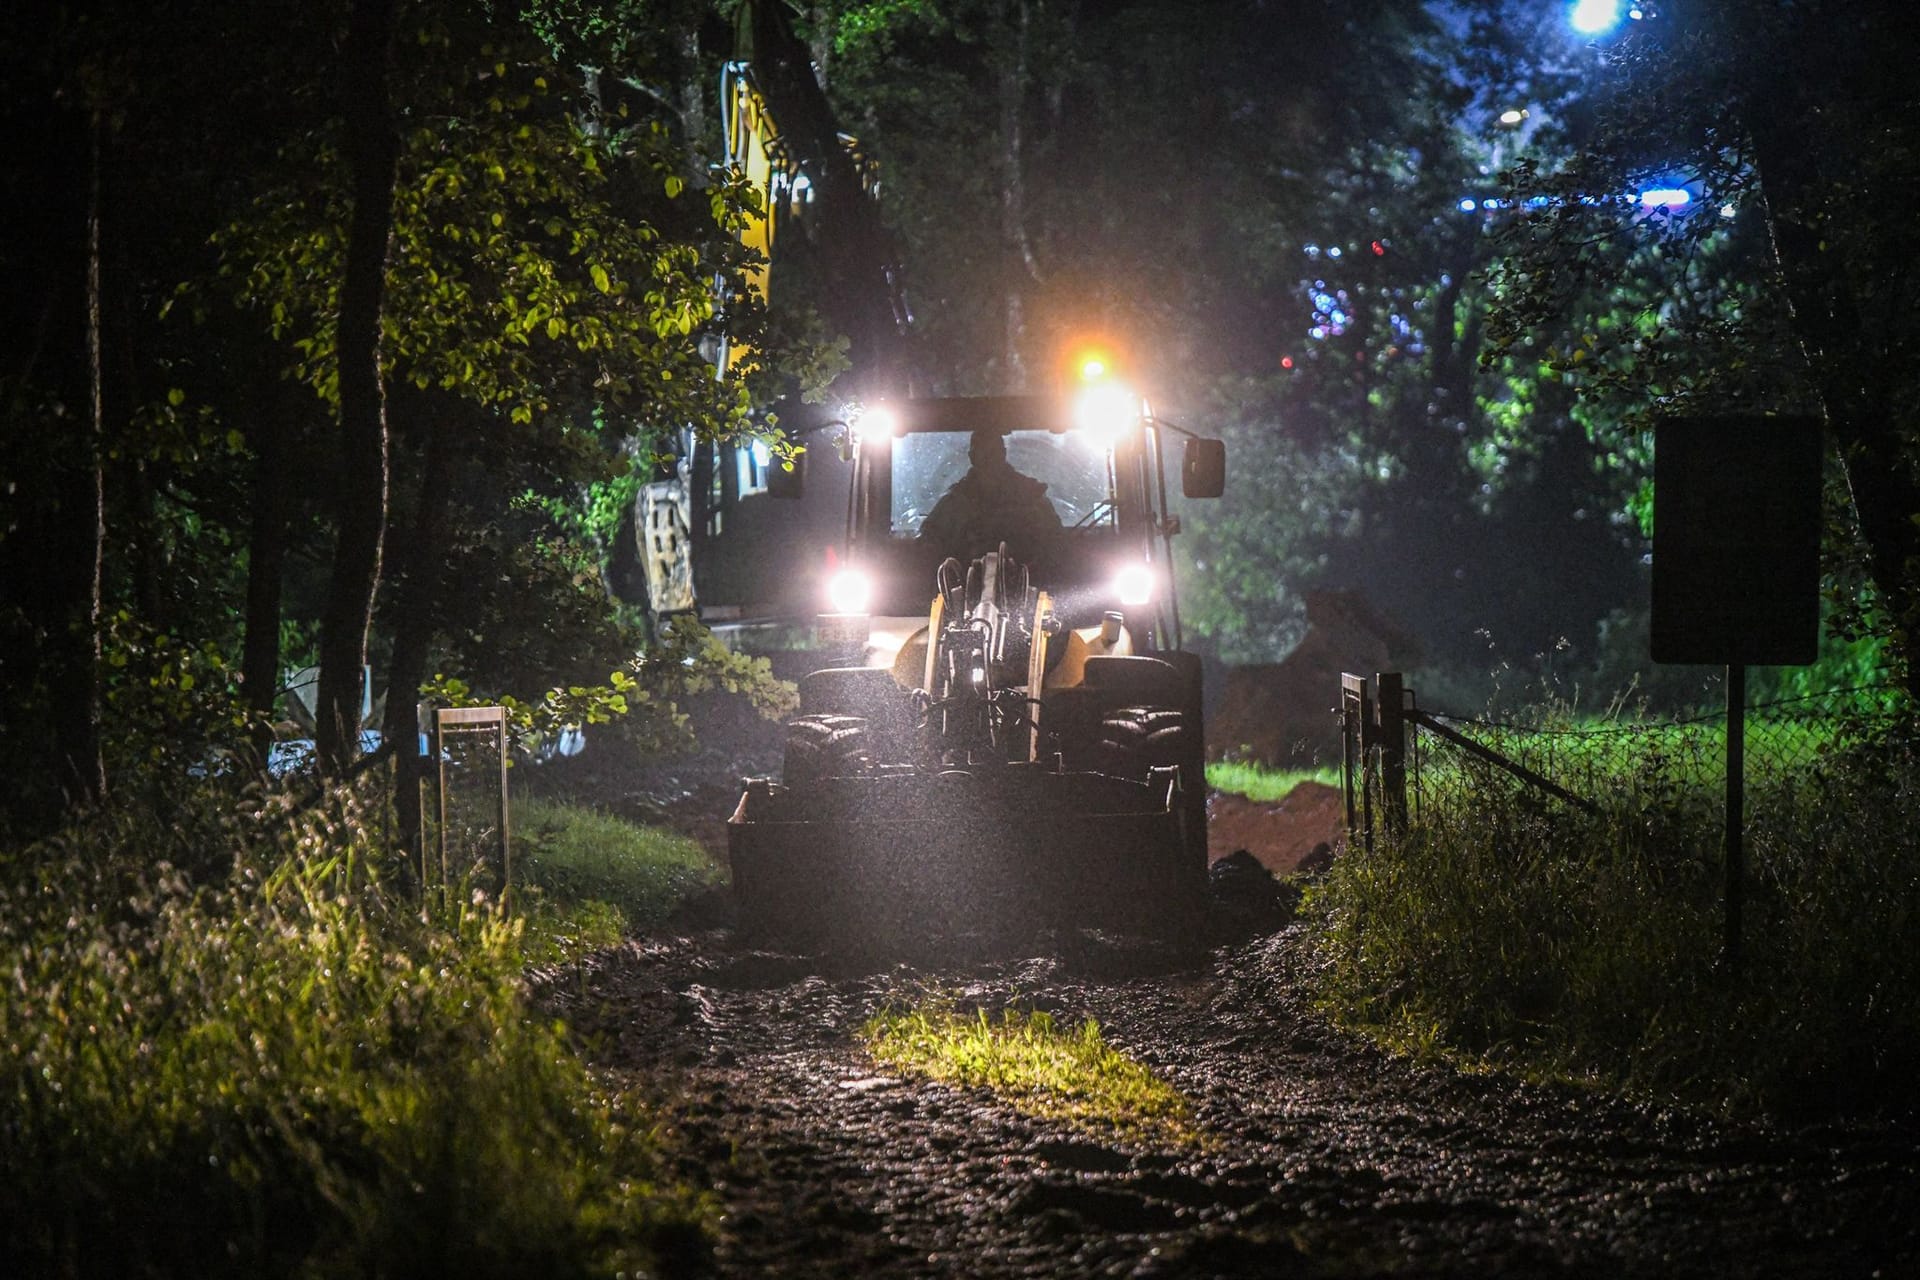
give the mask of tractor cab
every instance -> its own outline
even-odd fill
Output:
[[[1031,582],[1049,595],[1055,623],[1067,630],[1113,629],[1115,613],[1126,636],[1125,651],[1178,647],[1180,636],[1169,549],[1178,521],[1168,518],[1160,425],[1148,417],[1141,402],[1114,387],[1093,387],[1076,396],[965,398],[882,402],[861,414],[846,444],[853,458],[845,563],[830,580],[822,638],[862,664],[886,662],[910,632],[924,623],[941,565],[951,558],[966,568],[987,554],[1003,555],[1023,566]],[[1218,441],[1190,439],[1183,471],[1189,496],[1204,497],[1218,465]]]

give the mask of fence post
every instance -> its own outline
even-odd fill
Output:
[[[448,867],[446,845],[446,835],[448,815],[445,738],[443,722],[436,707],[433,717],[430,742],[434,763],[435,828],[435,848],[438,864],[438,875],[435,882],[439,888],[443,906],[448,885]]]
[[[436,761],[437,797],[437,844],[443,884],[452,878],[448,855],[449,831],[449,739],[457,740],[462,750],[462,765],[467,761],[465,749],[477,739],[491,744],[499,755],[498,804],[493,815],[499,876],[497,900],[507,905],[511,882],[511,858],[508,823],[506,710],[502,706],[457,708],[436,708],[433,713],[433,748]],[[461,874],[467,874],[474,850],[464,851]]]
[[[1383,817],[1388,828],[1396,832],[1404,830],[1407,818],[1406,772],[1406,727],[1403,678],[1400,672],[1376,673],[1375,707],[1379,727],[1380,769]]]
[[[1340,713],[1342,736],[1342,775],[1348,845],[1352,846],[1357,838],[1366,849],[1371,849],[1372,824],[1370,800],[1370,749],[1373,737],[1372,708],[1367,678],[1342,672]]]

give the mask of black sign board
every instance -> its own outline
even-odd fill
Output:
[[[1651,648],[1654,662],[1741,665],[1797,665],[1815,662],[1818,648],[1820,500],[1822,445],[1818,422],[1807,418],[1753,417],[1673,419],[1656,426]]]

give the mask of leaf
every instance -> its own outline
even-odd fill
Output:
[[[604,267],[595,263],[590,270],[591,277],[596,288],[603,293],[609,292],[611,287],[610,279]]]
[[[684,191],[686,184],[684,179],[678,175],[668,175],[664,184],[666,196],[670,199],[677,198]]]

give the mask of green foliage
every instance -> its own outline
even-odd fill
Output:
[[[1689,414],[1806,414],[1824,420],[1836,449],[1829,475],[1825,553],[1830,601],[1850,632],[1875,631],[1891,640],[1880,656],[1903,670],[1907,634],[1920,619],[1914,511],[1920,436],[1912,419],[1912,313],[1904,298],[1904,231],[1911,221],[1914,142],[1911,122],[1884,111],[1884,86],[1899,82],[1908,51],[1873,34],[1878,22],[1855,7],[1815,3],[1673,5],[1649,12],[1609,43],[1589,73],[1592,127],[1554,155],[1522,157],[1507,175],[1531,210],[1507,226],[1493,271],[1488,360],[1530,362],[1580,392],[1580,419],[1633,493],[1626,508],[1644,525],[1651,518],[1648,425],[1658,417]],[[1684,184],[1695,197],[1682,213],[1637,209],[1631,192]]]
[[[987,1087],[1030,1114],[1137,1137],[1184,1141],[1193,1136],[1190,1106],[1183,1096],[1143,1065],[1108,1046],[1093,1019],[1070,1030],[1057,1027],[1049,1012],[1004,1009],[996,1022],[983,1008],[966,1015],[942,1003],[878,1014],[862,1028],[868,1051],[879,1064],[914,1075],[970,1087]]]
[[[560,801],[526,797],[513,801],[512,816],[516,878],[529,890],[519,901],[526,906],[529,960],[560,959],[616,943],[631,930],[644,929],[664,921],[685,898],[715,883],[721,872],[696,842],[668,831],[640,827],[612,815]]]
[[[1911,925],[1920,909],[1920,866],[1910,834],[1920,820],[1919,758],[1909,737],[1836,735],[1832,726],[1778,760],[1760,750],[1749,759],[1749,880],[1743,969],[1729,973],[1721,963],[1721,773],[1678,738],[1639,743],[1624,768],[1581,790],[1602,804],[1591,817],[1474,769],[1425,773],[1416,817],[1404,836],[1346,850],[1306,904],[1319,929],[1321,997],[1337,1016],[1411,1049],[1457,1053],[1511,1069],[1785,1113],[1875,1106],[1894,1098],[1917,1066],[1913,1047],[1920,1042],[1920,954]]]
[[[748,303],[723,316],[716,308],[715,277],[739,279],[749,257],[731,236],[758,199],[740,174],[719,173],[697,203],[684,198],[686,153],[661,121],[632,121],[587,101],[559,64],[500,29],[486,45],[429,23],[410,50],[409,114],[419,122],[403,136],[384,318],[383,354],[389,378],[491,406],[516,425],[578,407],[555,397],[587,395],[631,424],[687,423],[706,439],[750,433],[751,398],[738,375],[716,380],[698,339],[723,327],[751,333],[759,313]],[[348,203],[344,155],[329,131],[305,140],[298,189],[268,192],[217,237],[236,302],[264,313],[272,332],[296,350],[293,372],[331,402],[335,394],[334,334]]]
[[[219,644],[209,640],[195,643],[151,629],[124,609],[108,620],[103,646],[104,705],[112,731],[106,738],[110,770],[118,776],[155,772],[171,780],[191,768],[212,767],[241,748],[253,724],[242,703],[238,676]]]
[[[648,753],[690,743],[690,722],[675,700],[713,690],[743,696],[765,719],[781,719],[799,706],[796,686],[773,677],[769,660],[731,652],[692,617],[671,618],[655,641],[601,681],[554,687],[529,698],[498,690],[483,692],[457,677],[438,674],[422,689],[425,697],[446,706],[502,705],[508,710],[510,738],[515,749],[527,752],[555,739],[563,729],[606,724],[631,716],[621,728],[627,740]]]
[[[645,1113],[598,1085],[569,1051],[559,1029],[532,1016],[522,1000],[519,925],[480,908],[430,922],[388,893],[373,869],[387,859],[362,798],[335,792],[318,807],[296,812],[280,797],[238,812],[228,795],[184,787],[166,811],[110,808],[48,843],[0,854],[0,974],[12,994],[0,1004],[0,1099],[8,1141],[0,1152],[0,1189],[11,1208],[0,1228],[0,1253],[29,1274],[189,1274],[584,1275],[649,1265],[652,1243],[699,1230],[701,1198],[672,1179]]]
[[[1207,783],[1214,789],[1239,795],[1259,803],[1279,803],[1304,781],[1334,787],[1342,785],[1339,769],[1332,766],[1307,769],[1274,769],[1249,761],[1224,760],[1209,763],[1206,768]]]

